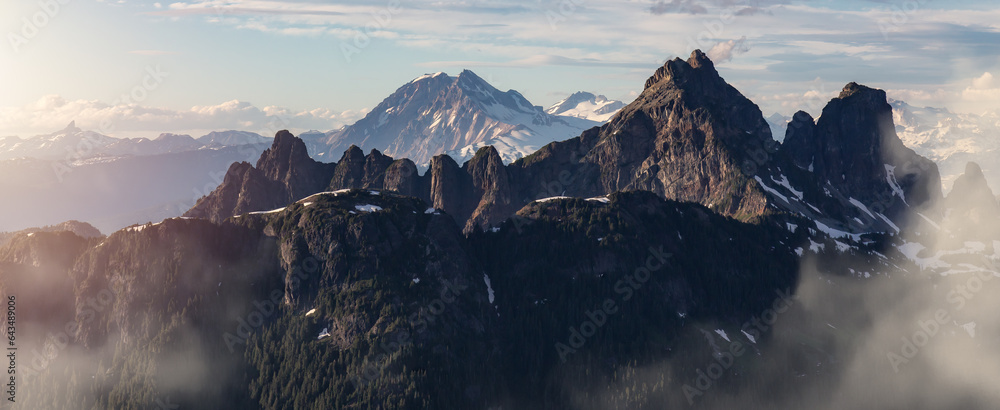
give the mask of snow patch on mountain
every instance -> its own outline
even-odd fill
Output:
[[[889,185],[892,189],[895,195],[901,198],[905,205],[906,204],[906,200],[904,191],[899,185],[896,179],[895,174],[895,166],[885,164],[886,176],[886,180]]]
[[[379,206],[370,204],[366,204],[364,205],[357,205],[356,204],[355,209],[361,212],[367,212],[365,213],[375,212],[383,210],[383,208]]]
[[[493,304],[495,300],[495,293],[493,289],[491,284],[491,280],[487,274],[484,274],[484,281],[487,287],[488,294],[488,298],[490,303]]]
[[[438,77],[446,74],[442,72],[438,72],[436,73],[430,74],[426,74],[422,76],[418,77],[410,82],[411,84],[414,83],[418,82],[425,79]]]
[[[728,342],[731,342],[726,332],[722,329],[716,329],[715,331],[717,334]]]
[[[758,183],[760,187],[768,193],[780,199],[786,203],[790,203],[787,197],[779,192],[775,189],[764,184],[763,180],[758,176],[754,176],[754,178]]]
[[[552,197],[549,197],[535,200],[535,202],[542,203],[558,200],[567,199],[571,199],[574,197],[562,196],[556,196]]]
[[[262,211],[250,212],[247,214],[254,215],[271,214],[280,212],[284,211],[287,207],[281,207],[283,208],[279,208],[267,211]]]

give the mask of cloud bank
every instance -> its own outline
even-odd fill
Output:
[[[352,123],[365,115],[368,109],[337,112],[323,108],[301,111],[295,111],[275,106],[258,107],[248,102],[233,100],[214,105],[196,106],[186,110],[178,110],[137,105],[118,104],[114,105],[94,100],[69,100],[57,95],[48,95],[29,105],[18,107],[0,107],[0,135],[16,135],[24,137],[48,133],[61,129],[71,121],[76,121],[77,126],[84,129],[95,130],[115,137],[153,136],[166,132],[191,134],[196,137],[204,131],[234,129],[256,132],[269,136],[280,129],[328,131]]]

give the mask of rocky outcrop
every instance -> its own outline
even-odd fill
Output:
[[[464,229],[469,231],[478,227],[488,227],[497,225],[515,212],[519,207],[513,200],[513,195],[508,174],[499,153],[491,146],[480,149],[474,158],[464,165],[464,169],[469,174],[472,187],[472,199],[474,203],[474,208],[466,221]]]
[[[302,140],[295,137],[288,131],[281,131],[276,134],[272,147],[263,153],[257,163],[256,168],[262,172],[264,179],[278,182],[285,192],[286,201],[291,201],[308,195],[324,188],[327,184],[330,166],[313,160],[309,156],[305,145]]]
[[[413,162],[407,159],[395,160],[374,149],[366,156],[357,146],[351,146],[337,163],[328,164],[315,161],[309,157],[305,143],[287,131],[280,131],[276,136],[272,147],[263,153],[256,166],[244,162],[232,164],[223,181],[214,191],[200,199],[192,209],[185,213],[185,217],[198,217],[220,222],[230,217],[251,212],[266,211],[283,207],[297,200],[321,191],[357,188],[392,191],[430,201],[430,176],[421,176]]]
[[[392,162],[385,171],[382,186],[384,190],[396,192],[402,195],[417,197],[422,199],[427,202],[431,202],[429,195],[430,190],[429,183],[429,178],[422,177],[418,172],[416,165],[408,159],[400,159]]]
[[[384,155],[376,149],[372,149],[368,156],[364,155],[360,148],[352,145],[343,155],[336,165],[333,177],[329,182],[328,187],[336,189],[359,188],[375,188],[382,189],[385,185],[385,178],[389,168],[394,163],[393,158]],[[405,172],[405,170],[399,170],[396,172]],[[399,181],[394,181],[394,184],[399,184]]]
[[[461,222],[470,212],[468,204],[470,202],[466,191],[469,186],[468,177],[451,157],[446,155],[437,155],[432,160],[428,172],[431,176],[430,194],[431,204],[434,208],[446,210]]]
[[[997,200],[988,184],[984,174],[980,166],[974,162],[968,162],[966,166],[965,172],[954,182],[953,187],[945,199],[945,203],[949,208],[964,209],[971,209],[975,208],[992,213],[1000,209]]]
[[[6,244],[0,247],[0,261],[43,268],[65,268],[73,265],[73,261],[88,247],[88,239],[69,231],[39,232],[25,232],[19,233]]]
[[[323,190],[328,186],[334,170],[333,165],[317,162],[310,158],[303,142],[287,131],[281,131],[276,134],[272,146],[262,154],[255,167],[245,162],[232,164],[219,187],[209,194],[198,200],[194,207],[185,213],[185,217],[199,217],[219,222],[231,216],[248,212],[269,210],[284,206],[293,201]]]
[[[647,190],[669,199],[701,203],[722,214],[737,217],[751,217],[765,213],[766,195],[742,169],[751,149],[773,142],[768,125],[758,107],[722,79],[709,59],[698,49],[687,60],[676,59],[669,61],[648,79],[641,95],[595,133],[587,132],[576,141],[552,144],[536,154],[512,165],[525,169],[519,175],[547,175],[546,185],[559,180],[558,172],[536,171],[537,168],[560,168],[569,170],[573,180],[558,195],[583,196],[602,195],[625,190]],[[530,195],[539,182],[520,180],[519,185],[532,187],[521,193]]]
[[[18,235],[23,234],[42,232],[71,232],[85,239],[98,238],[104,235],[96,228],[88,223],[75,220],[71,220],[59,224],[35,228],[30,228],[14,232],[0,232],[0,246],[2,246]]]
[[[364,176],[362,182],[363,186],[383,187],[385,176],[387,169],[393,162],[393,158],[384,155],[376,149],[372,149],[369,155],[365,157],[364,172]]]
[[[352,145],[343,153],[341,158],[336,164],[335,170],[332,178],[329,182],[330,186],[334,186],[344,188],[360,188],[364,187],[366,158],[361,149],[356,146]]]
[[[815,167],[814,158],[816,139],[816,126],[815,121],[811,115],[804,111],[798,111],[793,116],[786,129],[786,133],[785,138],[782,143],[782,150],[788,154],[787,158],[796,167],[803,170],[811,171]]]
[[[263,173],[247,162],[233,163],[228,170],[222,182],[214,191],[198,200],[194,207],[186,212],[183,216],[190,217],[204,218],[214,221],[220,221],[232,216],[247,212],[272,209],[286,197],[277,181],[266,180]]]
[[[989,186],[981,168],[977,163],[968,162],[964,173],[956,179],[951,190],[945,198],[942,204],[940,213],[944,215],[944,219],[941,225],[949,231],[960,233],[959,237],[983,239],[988,241],[1000,237],[1000,232],[996,227],[996,221],[1000,219],[1000,205]]]
[[[928,206],[941,198],[941,181],[936,165],[903,145],[894,129],[891,106],[887,103],[886,92],[850,82],[839,96],[828,103],[818,121],[814,123],[806,113],[797,113],[787,130],[785,139],[779,151],[779,156],[784,162],[780,172],[786,172],[794,184],[804,191],[805,200],[819,208],[821,215],[809,215],[815,218],[832,215],[845,222],[856,218],[870,220],[867,225],[858,228],[883,230],[891,227],[856,206],[852,201],[860,203],[874,213],[883,215],[894,221],[901,221],[906,210]]]

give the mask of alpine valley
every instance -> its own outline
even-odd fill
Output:
[[[878,89],[850,82],[816,119],[801,110],[789,119],[779,143],[759,107],[723,79],[708,56],[696,49],[688,59],[671,59],[649,76],[636,100],[626,104],[579,92],[545,111],[514,91],[500,92],[471,72],[425,75],[403,86],[355,124],[339,130],[298,136],[279,130],[255,162],[233,160],[219,182],[180,216],[120,229],[106,236],[79,222],[11,233],[0,247],[0,294],[16,296],[19,346],[20,375],[18,404],[32,409],[369,409],[636,409],[695,408],[842,409],[846,408],[989,409],[999,402],[993,366],[1000,357],[995,263],[1000,259],[1000,207],[980,165],[969,162],[945,191],[937,163],[924,157],[936,136]],[[101,145],[109,156],[149,149],[160,156],[204,140],[166,135],[152,142]],[[232,137],[227,149],[260,142]]]

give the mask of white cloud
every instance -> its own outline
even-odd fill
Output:
[[[837,96],[839,90],[835,91],[821,91],[813,89],[803,92],[768,95],[756,97],[753,101],[759,104],[774,108],[774,112],[784,115],[789,116],[798,111],[806,111],[815,118],[819,117],[823,109],[829,101]]]
[[[971,85],[962,92],[962,101],[970,104],[974,107],[979,108],[980,112],[984,110],[993,110],[1000,109],[1000,83],[998,85],[990,71],[985,73],[971,81]]]
[[[996,88],[993,75],[989,72],[985,72],[983,75],[973,80],[972,87],[979,90]]]
[[[887,89],[886,91],[889,98],[906,102],[912,105],[919,106],[941,106],[942,102],[949,101],[955,98],[956,92],[947,90],[942,88],[933,88],[928,90],[918,89]]]
[[[71,121],[75,121],[79,127],[121,137],[155,135],[163,132],[194,133],[210,130],[236,129],[256,132],[267,135],[282,129],[304,130],[315,129],[326,131],[351,123],[364,116],[368,110],[338,112],[325,108],[297,111],[275,106],[259,108],[250,103],[234,100],[215,105],[195,106],[188,110],[181,110],[133,105],[111,105],[97,100],[69,100],[57,95],[47,95],[31,104],[19,107],[0,107],[0,135],[18,134],[24,136],[48,133],[62,128]]]
[[[889,48],[883,45],[871,44],[859,45],[829,41],[818,41],[798,40],[796,41],[788,41],[786,45],[797,47],[799,52],[812,55],[828,55],[835,54],[858,55],[862,56],[890,52]]]
[[[714,63],[718,64],[731,61],[735,53],[736,54],[741,54],[749,51],[746,35],[737,40],[731,40],[718,43],[705,53]]]

